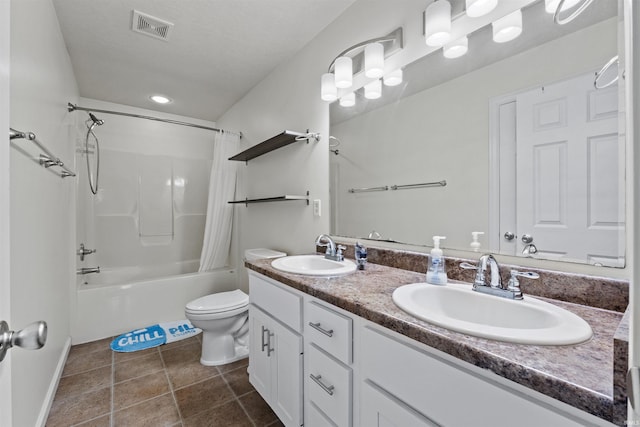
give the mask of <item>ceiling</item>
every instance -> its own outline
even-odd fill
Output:
[[[214,121],[281,63],[294,55],[356,0],[62,0],[53,0],[66,46],[69,53],[81,96],[116,103]],[[133,9],[174,24],[167,42],[131,31]],[[174,100],[169,104],[159,106],[148,99],[152,94],[162,94]]]

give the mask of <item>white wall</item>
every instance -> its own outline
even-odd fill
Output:
[[[94,127],[94,132],[99,141],[100,151],[100,170],[97,195],[91,194],[88,185],[85,153],[77,152],[76,158],[78,173],[78,224],[77,245],[84,243],[87,248],[96,249],[98,253],[86,256],[83,263],[78,258],[78,267],[100,266],[102,270],[124,267],[166,265],[200,258],[204,230],[214,136],[214,131],[155,121],[96,112],[95,116],[105,121],[103,125]],[[116,104],[81,98],[79,106],[163,118],[211,127],[215,127],[215,123]],[[84,122],[88,117],[85,111],[77,111],[79,126],[77,145],[80,150],[84,150],[87,128]],[[101,283],[101,274],[91,274],[80,278],[82,282]]]
[[[299,202],[286,202],[236,206],[236,222],[234,226],[234,247],[239,260],[245,248],[266,247],[282,250],[290,254],[315,252],[314,240],[320,233],[329,233],[329,193],[328,156],[329,114],[328,105],[319,99],[320,77],[337,54],[353,44],[389,33],[406,21],[415,21],[410,24],[417,28],[424,1],[405,0],[390,8],[387,0],[369,0],[357,2],[290,60],[282,64],[218,120],[219,127],[243,131],[244,136],[241,142],[244,150],[284,130],[320,132],[323,137],[319,143],[299,142],[250,161],[239,168],[238,198],[275,196],[285,194],[303,194],[309,189],[311,199],[320,199],[322,203],[322,215],[314,218],[312,207]],[[246,274],[240,273],[241,280],[246,287]]]
[[[71,285],[74,281],[74,236],[75,214],[74,179],[68,178],[62,179],[35,162],[31,156],[39,156],[38,148],[24,140],[13,140],[10,160],[11,176],[11,293],[12,327],[19,329],[36,320],[45,320],[50,328],[45,348],[37,351],[13,350],[12,392],[13,396],[13,426],[32,426],[40,424],[48,409],[49,388],[57,379],[56,369],[67,348],[70,328],[69,315]],[[68,164],[72,163],[74,152],[74,118],[66,111],[66,101],[76,101],[79,93],[51,0],[20,0],[11,2],[11,51],[10,108],[11,126],[22,131],[32,131],[55,154]]]

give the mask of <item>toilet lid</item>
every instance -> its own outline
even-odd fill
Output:
[[[249,296],[240,290],[233,290],[235,291],[221,292],[205,296],[189,302],[186,306],[186,310],[190,312],[203,312],[212,313],[232,310],[246,306],[249,302]]]

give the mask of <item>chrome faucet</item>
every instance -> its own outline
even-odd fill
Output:
[[[100,267],[98,266],[99,267],[89,268],[81,268],[77,269],[76,274],[78,275],[82,275],[94,273],[100,273]]]
[[[460,267],[464,269],[476,269],[476,274],[473,286],[474,291],[511,299],[522,300],[523,295],[520,289],[518,277],[524,277],[534,279],[540,278],[538,274],[533,272],[522,272],[515,270],[510,270],[511,276],[509,281],[506,287],[502,282],[499,265],[493,254],[485,254],[480,257],[477,265],[473,265],[466,262],[461,263]],[[488,266],[491,271],[490,281],[487,283],[485,275],[487,270]]]
[[[335,261],[343,261],[344,259],[343,251],[347,248],[342,245],[337,245],[329,235],[321,234],[316,238],[315,245],[322,247],[326,247],[325,258]]]
[[[77,250],[77,254],[80,258],[81,261],[84,261],[85,256],[91,254],[96,253],[96,249],[86,249],[83,242],[80,245],[80,249]]]

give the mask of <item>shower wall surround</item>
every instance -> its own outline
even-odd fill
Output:
[[[86,256],[83,266],[100,266],[103,272],[123,268],[134,269],[141,267],[175,264],[182,273],[197,271],[205,223],[210,172],[212,160],[214,132],[133,118],[101,114],[105,124],[95,131],[100,145],[100,170],[98,195],[93,196],[88,189],[85,154],[79,149],[76,156],[77,168],[80,174],[78,189],[78,246],[82,241],[87,248],[97,249],[97,254]],[[83,106],[133,112],[158,116],[158,112],[84,99],[80,101]],[[101,275],[86,275],[81,282],[102,283]],[[84,147],[84,137],[79,137],[77,145]],[[211,127],[212,122],[204,122]]]

